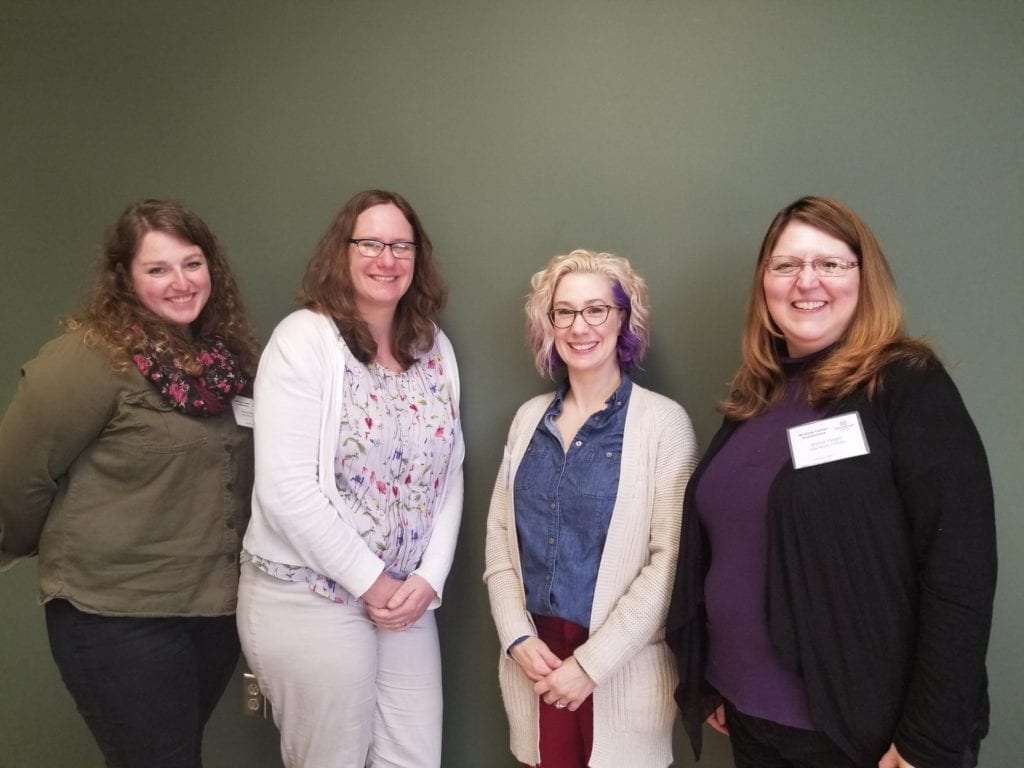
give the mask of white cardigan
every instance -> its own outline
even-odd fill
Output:
[[[696,439],[689,419],[679,404],[634,384],[626,417],[619,486],[598,573],[591,615],[590,638],[573,653],[597,686],[593,694],[594,716],[594,743],[589,765],[595,768],[663,768],[671,763],[675,707],[672,696],[676,683],[675,665],[662,638],[678,553],[684,489],[697,461]],[[539,700],[530,681],[506,651],[518,637],[538,634],[526,607],[514,514],[513,482],[524,453],[553,395],[535,397],[520,408],[512,424],[492,496],[487,526],[485,579],[500,646],[499,680],[511,730],[511,751],[519,761],[532,765],[539,763]]]
[[[362,596],[384,569],[385,563],[369,549],[352,524],[350,514],[337,489],[334,468],[339,438],[345,364],[351,355],[332,318],[309,310],[299,310],[286,317],[276,328],[261,358],[255,384],[255,479],[251,520],[243,542],[245,550],[277,563],[305,566],[335,581],[354,597]],[[458,411],[453,448],[443,489],[439,489],[431,538],[415,573],[425,579],[438,593],[430,608],[437,608],[453,558],[462,511],[464,447]],[[453,387],[454,403],[459,402],[459,378],[453,351],[448,339],[438,328],[436,340]]]

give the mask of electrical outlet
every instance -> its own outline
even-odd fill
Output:
[[[249,717],[253,717],[266,719],[268,714],[268,703],[260,687],[259,682],[255,675],[251,672],[245,672],[243,675],[243,714]]]

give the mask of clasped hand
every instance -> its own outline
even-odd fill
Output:
[[[367,616],[380,628],[395,631],[403,631],[418,621],[436,596],[436,592],[425,579],[415,574],[410,575],[403,581],[382,572],[375,582],[361,597],[366,606]]]
[[[571,711],[576,711],[593,692],[597,686],[572,655],[564,660],[558,658],[543,641],[531,636],[511,649],[510,654],[526,675],[534,684],[534,690],[547,704],[554,705],[559,702]]]

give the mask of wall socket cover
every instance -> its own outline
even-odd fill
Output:
[[[253,672],[244,672],[243,677],[242,703],[243,715],[250,717],[268,719],[269,705],[260,687],[258,680]]]

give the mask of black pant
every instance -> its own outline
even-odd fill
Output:
[[[84,613],[62,599],[46,603],[46,619],[51,650],[63,680],[104,755],[108,768],[201,768],[202,731],[233,674],[240,652],[234,616],[171,618],[110,617]]]
[[[795,728],[741,713],[726,702],[726,724],[729,730],[735,768],[866,768],[855,763],[823,732]]]

